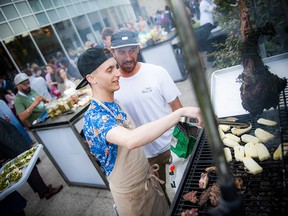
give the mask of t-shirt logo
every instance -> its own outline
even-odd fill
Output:
[[[142,91],[142,93],[147,93],[152,92],[152,88],[150,87],[145,87]]]

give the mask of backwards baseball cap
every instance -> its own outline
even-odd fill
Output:
[[[21,73],[17,74],[14,78],[14,83],[17,85],[22,82],[29,79],[29,78],[26,73]]]
[[[122,30],[116,31],[111,37],[111,49],[113,49],[130,46],[137,46],[141,44],[137,41],[137,35],[133,32],[129,30],[123,29]]]
[[[113,57],[110,52],[106,50],[101,47],[94,47],[88,49],[81,54],[77,62],[77,66],[79,71],[83,78],[79,84],[77,85],[76,89],[79,89],[87,85],[88,83],[87,79],[86,81],[86,76],[91,73],[95,70],[108,59],[112,57]]]

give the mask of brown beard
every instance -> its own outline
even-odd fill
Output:
[[[31,92],[31,87],[29,87],[25,90],[22,89],[21,91],[25,94],[27,95],[28,94]]]
[[[127,73],[131,73],[135,68],[137,64],[137,61],[133,60],[129,61],[127,61],[123,62],[120,66],[123,71]],[[126,63],[130,63],[132,64],[130,67],[130,64],[127,68],[126,66]]]

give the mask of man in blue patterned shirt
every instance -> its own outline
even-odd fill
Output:
[[[90,105],[84,116],[84,127],[83,131],[91,152],[99,161],[104,170],[107,177],[112,195],[120,215],[160,215],[166,215],[168,208],[168,204],[160,185],[163,181],[159,179],[155,173],[160,167],[156,164],[150,166],[141,146],[145,145],[157,138],[176,124],[177,124],[181,116],[186,116],[196,118],[201,126],[203,122],[199,108],[191,107],[181,108],[160,119],[141,126],[135,129],[128,116],[118,103],[114,99],[114,92],[120,88],[119,84],[120,72],[117,68],[116,60],[111,56],[107,56],[102,48],[95,47],[86,50],[79,58],[77,64],[79,71],[84,78],[77,87],[77,89],[81,88],[89,84],[92,90],[92,100]]]

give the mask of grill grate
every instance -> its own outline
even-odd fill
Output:
[[[273,153],[277,148],[280,143],[288,142],[288,111],[287,107],[288,86],[279,97],[280,100],[278,109],[266,111],[260,115],[253,117],[249,115],[242,115],[236,116],[238,119],[251,122],[253,127],[249,134],[254,135],[255,129],[259,127],[275,135],[275,139],[265,144],[271,154],[271,158],[261,162],[255,159],[258,164],[263,168],[263,172],[259,174],[255,175],[247,173],[242,162],[237,162],[234,157],[233,150],[231,149],[233,159],[229,166],[234,177],[241,177],[244,183],[244,188],[238,191],[243,200],[243,205],[246,215],[288,215],[287,174],[287,164],[288,160],[287,156],[282,160],[276,161],[272,159]],[[181,182],[170,209],[169,215],[181,215],[181,212],[197,207],[199,215],[209,215],[209,211],[213,208],[208,202],[202,206],[197,205],[183,199],[183,195],[193,190],[197,192],[197,197],[199,197],[203,191],[198,185],[201,173],[205,172],[205,168],[213,166],[213,162],[211,149],[208,143],[208,140],[204,130],[202,130],[199,135]],[[256,120],[261,117],[270,119],[281,123],[274,127],[259,125]],[[210,174],[209,179],[209,186],[216,182],[217,178],[216,174]]]

